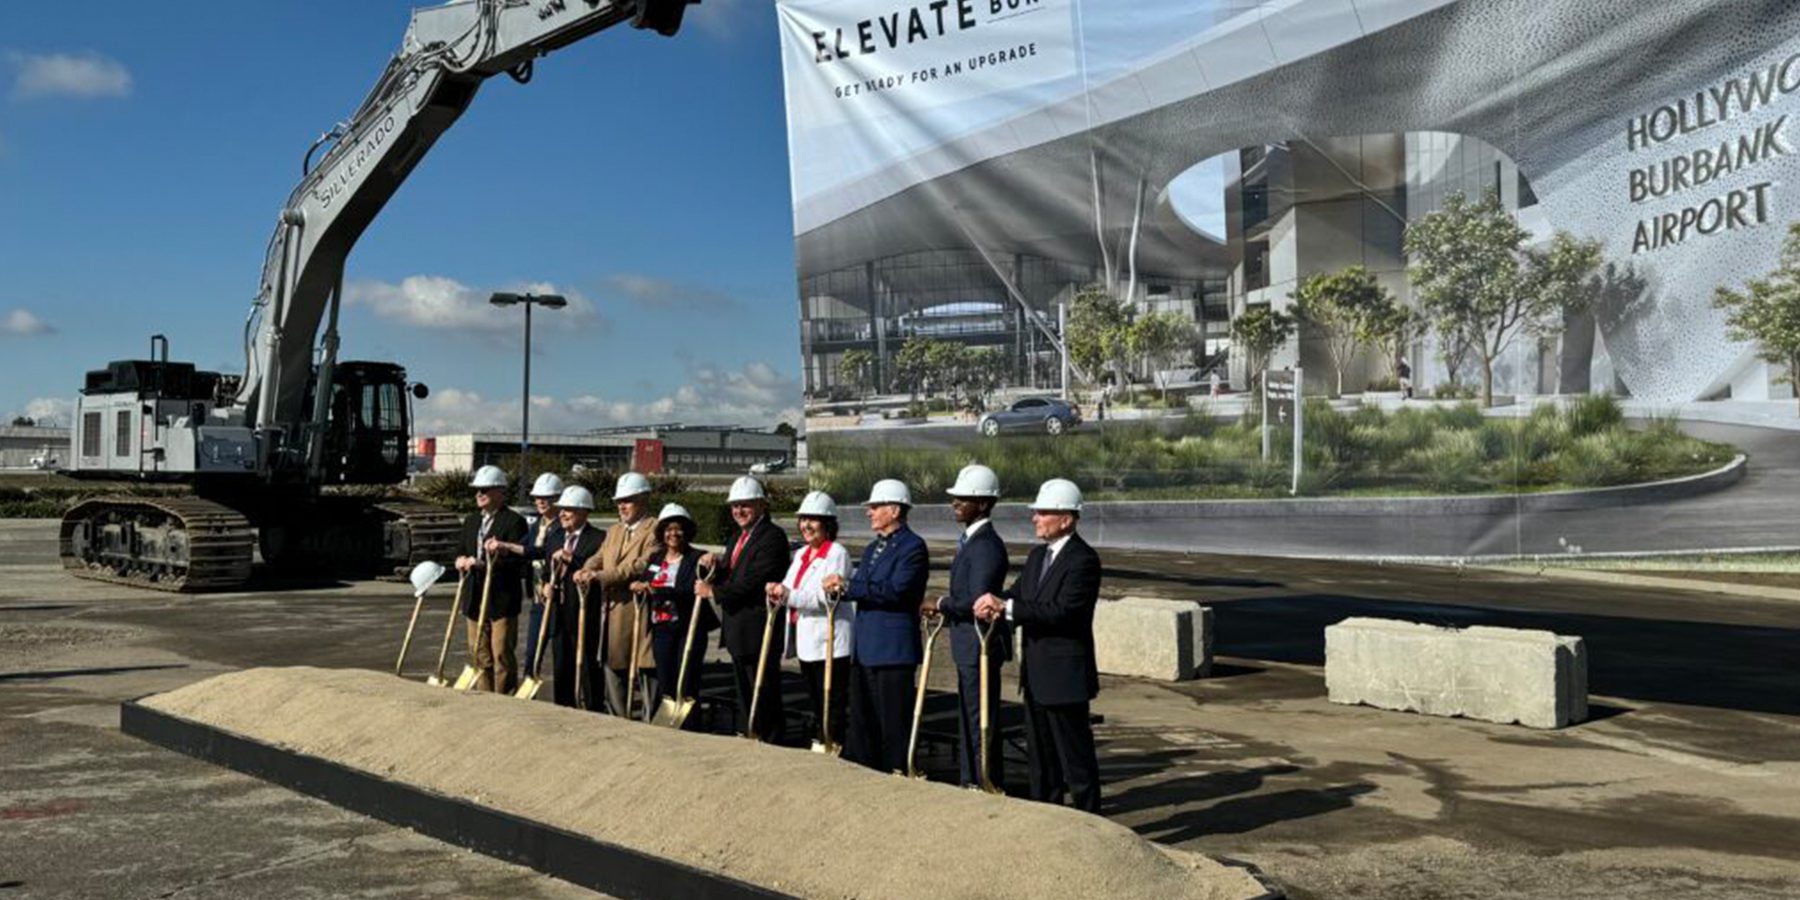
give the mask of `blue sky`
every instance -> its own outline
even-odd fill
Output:
[[[792,223],[775,14],[769,0],[704,0],[675,40],[619,27],[541,59],[531,85],[494,78],[369,229],[349,259],[342,358],[397,360],[435,392],[420,408],[421,432],[513,428],[520,396],[520,317],[486,307],[490,290],[550,284],[576,301],[570,311],[540,314],[534,344],[533,431],[675,420],[763,425],[798,414],[799,384]],[[63,416],[85,370],[114,359],[143,356],[152,332],[169,334],[175,357],[234,371],[242,369],[242,331],[278,207],[296,182],[307,146],[360,101],[403,36],[411,4],[391,0],[195,0],[178,6],[106,0],[80,4],[0,3],[0,413]]]

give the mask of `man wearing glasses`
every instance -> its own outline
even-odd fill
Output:
[[[739,731],[762,741],[773,742],[780,734],[782,723],[780,708],[780,640],[768,641],[768,658],[762,662],[765,682],[759,695],[755,683],[769,609],[766,597],[766,585],[783,580],[790,562],[789,545],[785,531],[768,519],[766,494],[761,482],[748,476],[736,479],[727,497],[735,529],[727,542],[723,560],[711,553],[703,557],[700,565],[715,567],[715,584],[697,583],[696,592],[700,598],[717,600],[722,612],[721,639],[730,656],[739,712],[746,718]],[[752,717],[753,698],[756,708]]]
[[[510,693],[515,689],[517,625],[523,594],[523,567],[519,556],[494,556],[495,569],[491,580],[485,621],[481,621],[483,586],[489,584],[485,567],[496,543],[519,543],[526,539],[528,526],[524,518],[505,505],[509,477],[500,468],[490,465],[479,468],[472,480],[478,510],[463,523],[455,569],[470,578],[471,589],[464,592],[464,615],[468,622],[468,639],[472,666],[479,672],[476,690]]]

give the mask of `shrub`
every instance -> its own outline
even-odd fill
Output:
[[[1624,420],[1623,408],[1618,399],[1608,393],[1581,396],[1571,403],[1564,417],[1572,434],[1577,438],[1602,432],[1622,425]]]

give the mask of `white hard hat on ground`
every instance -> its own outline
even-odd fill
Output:
[[[584,510],[591,511],[594,507],[594,499],[591,491],[577,484],[564,489],[556,501],[557,506],[566,509]]]
[[[1082,493],[1074,482],[1064,479],[1053,479],[1043,483],[1030,509],[1037,511],[1063,511],[1079,513],[1082,509]]]
[[[877,482],[872,486],[870,495],[864,506],[872,506],[886,504],[897,504],[908,507],[913,505],[909,489],[903,482],[895,479],[885,479]]]
[[[998,498],[1000,494],[1000,483],[995,471],[983,465],[973,464],[963,468],[959,473],[955,482],[948,492],[951,497]]]
[[[766,500],[766,492],[761,482],[752,477],[744,476],[736,479],[731,486],[727,500],[728,504],[758,500]]]
[[[543,473],[537,478],[531,491],[531,496],[535,498],[555,498],[562,494],[564,487],[560,478],[552,473]]]
[[[614,500],[623,500],[651,493],[652,487],[648,478],[638,472],[628,472],[618,477],[615,487]]]
[[[445,573],[445,567],[434,561],[425,561],[414,567],[410,574],[410,578],[416,598],[422,597]]]
[[[473,476],[470,486],[481,489],[498,488],[507,488],[508,480],[506,473],[498,466],[486,465],[479,468]]]
[[[797,515],[824,518],[837,518],[837,509],[834,499],[827,493],[820,491],[813,491],[806,495],[799,507]]]
[[[673,519],[686,520],[691,526],[694,522],[693,518],[685,507],[676,503],[668,503],[662,509],[658,517],[659,526]]]

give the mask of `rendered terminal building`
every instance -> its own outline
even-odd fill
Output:
[[[838,362],[851,349],[873,353],[876,391],[895,392],[894,358],[909,337],[922,336],[1005,350],[1008,385],[1052,389],[1059,381],[1058,307],[1084,285],[1105,281],[1137,311],[1177,310],[1200,327],[1189,378],[1217,367],[1241,390],[1244,363],[1230,352],[1229,322],[1253,304],[1283,307],[1303,277],[1361,263],[1409,303],[1403,230],[1458,192],[1473,200],[1493,190],[1538,241],[1559,230],[1602,242],[1603,267],[1625,290],[1610,308],[1568,319],[1553,337],[1519,340],[1496,365],[1496,391],[1520,395],[1608,390],[1671,404],[1713,398],[1773,399],[1787,391],[1748,346],[1729,341],[1712,292],[1773,268],[1787,223],[1799,217],[1800,155],[1776,155],[1678,198],[1632,196],[1630,173],[1668,155],[1778,127],[1786,94],[1713,129],[1648,149],[1630,140],[1627,123],[1734,81],[1800,69],[1800,4],[1597,0],[1299,0],[1172,16],[1158,47],[1099,61],[1041,105],[819,185],[795,179],[804,386],[813,409],[849,389]],[[1725,193],[1758,189],[1758,220],[1749,227],[1633,253],[1639,223],[1665,220]],[[1324,343],[1304,329],[1270,364],[1306,366],[1309,385],[1326,386]],[[1421,389],[1445,378],[1429,337],[1408,351]],[[1387,360],[1363,359],[1345,374],[1348,390],[1387,371]],[[875,147],[882,126],[863,136]]]

